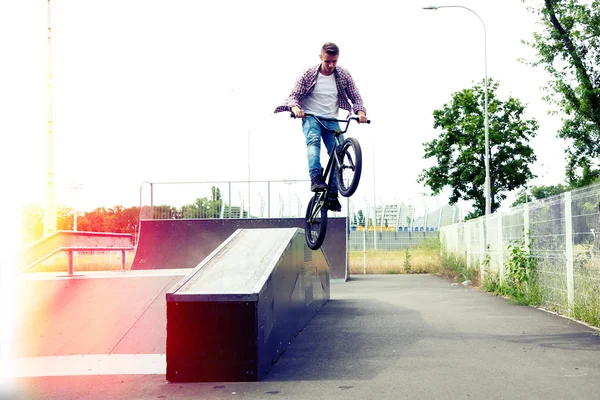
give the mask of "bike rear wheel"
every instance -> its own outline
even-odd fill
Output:
[[[307,207],[305,222],[305,236],[308,247],[313,250],[316,250],[320,248],[325,238],[327,227],[327,210],[322,203],[321,205],[321,209],[317,211],[317,208],[322,201],[318,201],[323,195],[322,193],[318,193],[311,198]]]
[[[362,170],[362,154],[359,142],[354,138],[347,138],[343,143],[339,152],[340,167],[336,169],[336,176],[338,184],[339,193],[346,197],[351,196],[356,190],[359,183]]]

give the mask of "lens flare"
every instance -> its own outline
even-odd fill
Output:
[[[13,212],[11,216],[4,215],[2,221],[2,227],[0,233],[0,396],[6,395],[10,390],[12,357],[11,356],[16,314],[17,313],[14,293],[16,284],[17,259],[19,230],[18,227],[18,214]],[[17,208],[11,208],[13,211]]]

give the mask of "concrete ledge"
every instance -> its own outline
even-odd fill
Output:
[[[304,230],[296,228],[274,229],[239,229],[233,234],[173,288],[166,293],[167,309],[166,379],[171,382],[253,381],[261,379],[284,351],[288,344],[330,298],[329,267],[322,251],[312,251],[305,245]]]

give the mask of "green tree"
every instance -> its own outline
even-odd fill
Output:
[[[152,219],[175,219],[180,218],[179,214],[176,208],[166,204],[162,204],[164,205],[154,206],[153,212]]]
[[[139,207],[134,207],[126,208],[120,205],[118,205],[113,208],[113,214],[111,220],[112,224],[111,225],[110,232],[117,233],[130,233],[132,234],[136,232],[139,221],[139,217],[140,211]]]
[[[57,221],[57,230],[73,230],[74,224],[74,217],[73,210],[71,207],[63,205],[58,205],[56,213]],[[78,211],[78,217],[80,214]],[[79,225],[79,219],[78,222]]]
[[[567,156],[566,176],[569,183],[576,187],[588,185],[600,178],[600,78],[600,0],[594,0],[587,3],[575,0],[545,0],[538,5],[528,9],[539,17],[540,33],[534,33],[533,41],[523,41],[536,51],[536,59],[528,64],[535,66],[543,66],[552,77],[546,89],[548,94],[544,98],[564,112],[563,125],[557,135],[568,142],[565,152]]]
[[[221,193],[219,188],[215,186],[212,186],[211,189],[211,194],[212,198],[211,198],[213,202],[219,202],[221,199],[222,198]]]
[[[484,127],[484,82],[452,94],[451,101],[442,108],[433,112],[434,127],[443,130],[438,138],[424,144],[425,158],[434,158],[438,161],[435,166],[424,170],[419,176],[418,181],[429,187],[434,195],[439,195],[444,188],[448,186],[452,189],[448,204],[454,204],[460,199],[474,202],[474,210],[466,218],[471,218],[483,215],[485,210],[485,150]],[[522,186],[535,177],[529,167],[536,159],[533,149],[528,145],[529,140],[537,134],[538,124],[535,119],[528,120],[523,117],[525,106],[517,99],[510,97],[505,101],[498,99],[496,93],[499,84],[490,79],[488,87],[489,101],[489,124],[491,208],[492,212],[498,208],[506,197],[506,193]]]
[[[211,197],[199,197],[191,204],[185,205],[181,207],[180,218],[188,219],[193,218],[220,218],[221,214],[221,210],[223,206],[223,201],[219,187],[211,186]],[[226,213],[230,211],[227,206],[224,215],[230,216]],[[237,215],[239,215],[240,211],[238,206]],[[231,210],[233,217],[234,206]]]
[[[78,231],[99,232],[126,233],[134,234],[136,232],[139,219],[139,207],[124,208],[123,206],[118,205],[111,208],[104,207],[99,207],[91,211],[83,213],[83,215],[78,215]],[[163,218],[167,218],[166,213],[171,213],[172,207],[164,205],[155,207],[155,211]]]
[[[364,214],[362,210],[358,210],[358,225],[364,227],[365,227],[365,218]]]
[[[556,185],[551,185],[533,186],[529,189],[531,193],[527,194],[527,188],[522,188],[518,193],[516,200],[513,202],[512,207],[518,206],[518,205],[535,200],[538,200],[553,196],[570,190],[570,187],[567,185],[560,184]]]

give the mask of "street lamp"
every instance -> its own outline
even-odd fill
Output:
[[[447,5],[443,6],[432,6],[422,7],[426,10],[436,10],[440,8],[461,8],[467,10],[476,15],[481,22],[484,30],[484,54],[485,76],[485,84],[484,91],[485,95],[484,106],[484,120],[485,142],[485,175],[486,173],[485,182],[485,215],[491,214],[490,183],[489,151],[489,127],[488,104],[488,88],[487,65],[487,34],[485,24],[479,15],[474,11],[467,7],[456,5]]]

